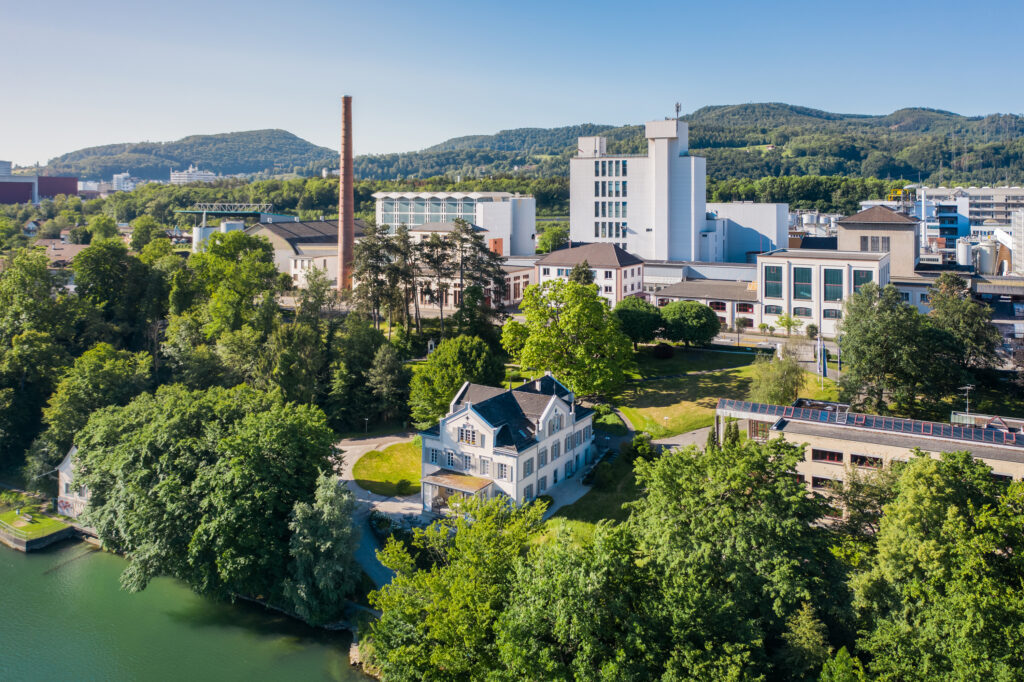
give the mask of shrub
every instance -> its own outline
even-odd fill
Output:
[[[546,509],[550,509],[554,502],[553,498],[546,494],[542,494],[537,497],[535,501],[538,502],[542,502],[546,505]]]
[[[816,324],[810,323],[806,325],[805,331],[807,338],[813,340],[817,338],[819,330]]]
[[[652,352],[654,358],[659,359],[671,359],[674,355],[674,348],[672,345],[662,342],[654,346]]]
[[[602,490],[606,490],[612,488],[616,484],[613,467],[608,461],[603,461],[594,466],[593,485],[595,489]]]

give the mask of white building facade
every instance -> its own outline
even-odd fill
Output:
[[[450,497],[457,494],[488,499],[504,495],[517,503],[528,502],[577,475],[597,459],[593,442],[593,411],[576,404],[574,394],[547,372],[544,377],[513,389],[505,389],[465,383],[452,400],[448,414],[433,428],[422,432],[422,461],[421,498],[424,511],[441,514],[447,511]]]
[[[599,293],[606,301],[611,308],[628,296],[644,296],[644,261],[614,244],[592,243],[579,246],[557,250],[537,260],[534,266],[536,270],[534,281],[540,284],[554,280],[567,280],[574,266],[586,263],[593,277],[593,283],[597,285]]]
[[[758,274],[758,299],[760,303],[760,318],[754,324],[766,323],[779,329],[778,318],[787,313],[805,324],[816,324],[822,336],[835,337],[837,325],[841,319],[844,301],[868,282],[875,282],[880,288],[889,283],[889,253],[797,249],[782,249],[757,256]]]
[[[376,200],[376,224],[394,227],[404,224],[410,228],[429,223],[445,223],[460,219],[485,229],[489,243],[495,240],[502,256],[534,254],[535,248],[536,202],[532,196],[521,196],[506,192],[378,192],[372,195]]]
[[[731,202],[729,203],[706,203],[709,224],[715,220],[724,222],[723,257],[717,259],[705,258],[700,259],[716,262],[755,262],[757,254],[788,247],[789,206],[784,203]]]
[[[213,182],[219,178],[214,172],[201,170],[191,164],[188,169],[183,171],[171,171],[169,183],[173,185],[182,185],[197,182]]]
[[[77,447],[73,446],[69,451],[64,459],[58,467],[58,486],[57,509],[58,513],[75,519],[85,510],[90,496],[88,489],[75,483],[74,468],[74,458],[77,452]]]
[[[645,127],[648,149],[647,155],[609,155],[606,150],[606,139],[602,137],[580,137],[578,154],[570,160],[570,239],[575,242],[612,243],[643,258],[685,261],[699,260],[699,234],[705,227],[706,166],[704,158],[688,155],[688,125],[684,122],[672,119],[647,123]]]

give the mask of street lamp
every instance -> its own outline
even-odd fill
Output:
[[[959,390],[964,391],[966,400],[966,414],[969,414],[969,392],[976,387],[973,385],[960,386]]]
[[[364,434],[368,433],[368,417],[364,417]]]

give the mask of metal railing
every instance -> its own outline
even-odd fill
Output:
[[[0,521],[0,531],[13,535],[18,538],[24,540],[29,540],[29,533],[23,530],[16,528],[5,522]]]

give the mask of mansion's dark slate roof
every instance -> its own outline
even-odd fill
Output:
[[[476,384],[466,384],[456,396],[452,413],[457,413],[468,405],[497,431],[495,446],[512,448],[518,450],[527,448],[536,441],[537,421],[554,396],[571,403],[571,393],[551,376],[547,375],[509,390]],[[574,409],[577,420],[592,413],[590,409],[575,405]]]
[[[556,250],[539,259],[535,264],[541,266],[573,266],[586,261],[592,268],[615,268],[645,263],[643,259],[631,254],[614,244],[608,243],[589,243]]]
[[[861,226],[917,226],[919,221],[906,215],[883,206],[874,206],[839,220],[838,225]]]

